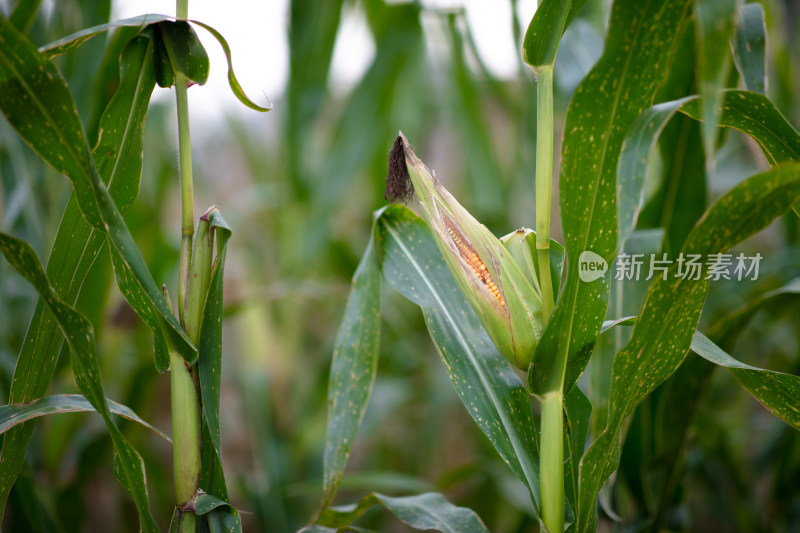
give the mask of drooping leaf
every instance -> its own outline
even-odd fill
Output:
[[[114,473],[132,497],[136,505],[142,530],[147,531],[159,531],[150,512],[143,461],[139,455],[121,433],[114,422],[104,395],[96,353],[92,326],[86,318],[58,298],[34,252],[27,243],[0,232],[0,250],[9,262],[32,284],[52,313],[69,345],[74,377],[78,388],[99,414],[103,417],[114,445],[115,455]]]
[[[530,408],[525,390],[509,363],[496,349],[482,328],[480,322],[453,279],[428,228],[420,218],[404,207],[389,206],[377,220],[376,248],[383,274],[389,282],[407,298],[421,307],[430,334],[440,354],[458,395],[472,417],[514,473],[530,490],[534,507],[538,508],[538,492],[537,451]]]
[[[758,368],[738,361],[723,350],[698,330],[693,336],[691,344],[692,351],[716,365],[726,367],[735,378],[757,400],[771,412],[796,429],[800,430],[800,377],[788,374]]]
[[[29,403],[0,405],[0,433],[4,433],[13,427],[26,421],[43,416],[52,414],[82,412],[96,412],[96,410],[84,396],[77,394],[62,394],[47,396]],[[143,420],[130,408],[106,398],[110,412],[136,422],[144,426],[171,443],[171,439],[160,430]]]
[[[617,467],[620,453],[618,435],[626,418],[640,401],[679,367],[689,347],[706,294],[708,265],[704,263],[697,280],[677,275],[680,263],[676,261],[671,266],[666,279],[656,278],[649,289],[631,339],[614,361],[607,427],[584,455],[581,468],[578,531],[587,531],[596,519],[594,508],[597,494],[603,483]],[[698,254],[702,257],[723,252],[738,242],[761,230],[800,198],[800,165],[787,165],[747,179],[716,202],[689,236],[682,250],[682,254]]]
[[[151,70],[140,66],[146,63],[151,49],[145,40],[137,40],[124,50],[120,63],[121,83],[102,118],[98,129],[104,131],[94,151],[103,180],[108,184],[109,192],[120,210],[124,211],[132,202],[138,192],[142,161],[142,131],[150,95],[154,86]],[[90,226],[82,217],[73,193],[64,213],[48,260],[47,273],[57,294],[67,303],[74,303],[89,270],[105,241],[104,233]],[[45,395],[63,343],[58,326],[47,307],[40,301],[37,305],[18,359],[8,403],[26,403]],[[0,501],[4,502],[24,461],[26,449],[36,422],[30,422],[12,429],[5,435],[0,466]],[[166,351],[160,330],[155,328],[156,365],[165,370]]]
[[[103,182],[96,167],[71,95],[65,81],[53,63],[37,52],[35,48],[4,19],[0,17],[0,83],[5,88],[0,94],[0,107],[8,120],[37,153],[71,180],[81,212],[91,225],[107,233],[112,250],[133,274],[142,294],[158,310],[159,316],[177,349],[186,360],[193,363],[197,357],[197,351],[172,313],[152,277],[121,215]]]
[[[380,504],[409,526],[417,530],[430,531],[437,531],[445,533],[488,533],[488,530],[476,513],[468,508],[455,506],[446,500],[442,494],[431,492],[413,496],[399,497],[391,497],[376,493],[369,494],[356,504],[339,508],[328,508],[317,521],[318,525],[338,528],[348,526],[373,506]]]
[[[146,14],[85,29],[42,47],[39,51],[51,57],[65,53],[100,33],[120,27],[138,27],[142,30],[151,25],[163,30],[154,38],[159,45],[167,45],[162,36],[164,27],[171,37],[168,41],[171,45],[180,47],[181,51],[175,57],[183,67],[188,78],[202,85],[208,77],[208,58],[196,35],[189,27],[187,31],[183,21],[175,21],[174,17],[156,14]],[[256,104],[246,96],[233,70],[231,51],[226,39],[214,28],[200,21],[189,20],[190,23],[204,28],[220,43],[228,64],[228,81],[234,95],[246,106],[257,111],[267,112],[272,106],[263,107]],[[166,87],[172,85],[174,78],[166,48],[158,50],[155,60],[159,76],[159,86]]]
[[[174,17],[158,14],[147,14],[137,16],[83,29],[75,33],[43,46],[39,48],[39,52],[50,58],[63,54],[79,46],[90,39],[100,34],[113,29],[123,27],[138,27],[142,29],[151,24],[175,19]]]
[[[695,26],[698,60],[695,66],[695,72],[700,94],[703,98],[702,109],[703,124],[702,129],[703,143],[706,159],[709,163],[713,162],[717,135],[716,125],[722,105],[720,93],[727,83],[731,62],[730,41],[734,34],[737,5],[742,3],[741,0],[694,0]]]
[[[800,134],[767,97],[757,93],[739,90],[725,90],[723,94],[722,112],[719,118],[719,125],[739,130],[754,139],[762,150],[770,165],[774,165],[790,160],[795,161],[800,160]],[[701,107],[695,99],[683,105],[679,110],[698,121],[701,117]]]
[[[606,312],[608,284],[602,279],[587,283],[579,279],[579,256],[586,251],[592,251],[610,263],[616,248],[616,165],[622,143],[628,129],[640,112],[650,106],[666,69],[689,0],[673,0],[661,2],[616,1],[613,8],[604,55],[575,92],[567,114],[560,175],[560,197],[561,215],[568,258],[568,270],[566,283],[538,346],[528,376],[529,390],[538,395],[564,387],[565,392],[571,388],[585,368]]]
[[[691,96],[656,105],[644,111],[635,121],[625,139],[620,157],[617,171],[619,203],[618,209],[620,238],[626,237],[636,224],[644,192],[644,178],[650,154],[664,128],[678,110],[699,121],[702,107],[697,96]],[[723,92],[723,104],[719,125],[736,129],[752,137],[758,143],[771,166],[792,160],[800,160],[800,135],[765,96],[748,91],[728,90]]]
[[[767,79],[766,68],[766,29],[764,17],[764,9],[760,3],[749,3],[741,7],[735,37],[733,41],[734,62],[748,90],[762,94],[766,94]]]
[[[232,61],[232,56],[230,48],[224,37],[216,30],[210,26],[199,21],[191,20],[192,23],[205,29],[215,37],[222,48],[225,55],[228,66],[228,80],[232,91],[242,104],[254,110],[264,112],[270,111],[272,107],[271,101],[267,107],[256,105],[252,100],[248,98],[238,81],[233,70]]]
[[[372,237],[353,277],[351,291],[344,314],[344,318],[335,342],[328,392],[328,420],[324,458],[323,490],[322,509],[330,505],[341,481],[358,429],[363,419],[376,374],[379,351],[380,325],[380,273]],[[375,217],[381,217],[381,211]]]
[[[209,60],[206,52],[193,29],[186,21],[179,20],[175,21],[164,21],[154,24],[149,27],[156,43],[154,55],[154,67],[157,83],[162,87],[170,87],[176,83],[176,76],[179,72],[184,76],[187,82],[203,85],[207,81],[209,70]]]

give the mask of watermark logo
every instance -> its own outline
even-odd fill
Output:
[[[591,282],[603,277],[608,270],[608,263],[599,255],[589,250],[582,252],[579,258],[579,276],[582,282]]]
[[[660,255],[637,253],[630,254],[622,252],[612,263],[611,273],[614,280],[627,281],[650,280],[657,276],[663,280],[679,278],[689,280],[706,280],[710,281],[731,280],[738,281],[747,280],[754,281],[759,278],[759,268],[762,257],[760,253],[750,256],[740,254],[713,253],[708,255],[681,253],[674,259],[670,259],[665,252]],[[592,282],[604,276],[609,269],[608,263],[599,255],[591,251],[583,251],[579,258],[579,277],[584,282]]]

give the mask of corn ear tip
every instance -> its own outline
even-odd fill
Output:
[[[414,188],[408,170],[406,159],[406,147],[411,148],[407,140],[401,132],[395,140],[393,147],[388,156],[388,169],[384,199],[388,200],[393,203],[400,201],[407,204],[414,196]]]

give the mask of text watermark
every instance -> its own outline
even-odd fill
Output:
[[[748,257],[743,253],[736,254],[718,253],[705,255],[680,253],[676,259],[669,259],[666,253],[660,254],[620,253],[613,264],[612,273],[614,279],[620,281],[651,280],[659,275],[663,281],[670,277],[675,279],[720,281],[718,280],[754,281],[758,279],[760,263],[762,259],[760,252]],[[584,251],[579,258],[579,276],[582,281],[590,282],[603,277],[609,269],[608,263],[599,255],[590,251]]]

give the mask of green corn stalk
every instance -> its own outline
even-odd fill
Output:
[[[515,254],[523,258],[523,249],[513,253],[483,225],[479,222],[449,193],[415,154],[402,132],[397,138],[390,156],[386,195],[388,199],[407,201],[416,198],[433,232],[437,244],[458,285],[474,309],[484,327],[500,353],[520,369],[527,369],[541,333],[543,321],[541,294],[534,270],[527,265],[522,268],[515,259]]]

